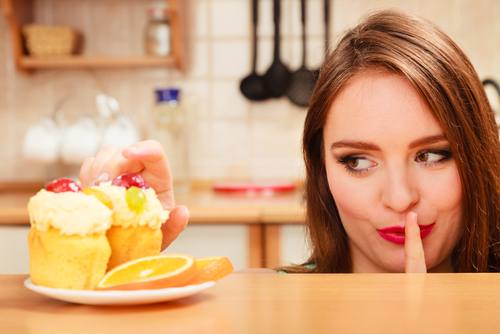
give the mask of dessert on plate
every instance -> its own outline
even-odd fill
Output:
[[[164,210],[153,189],[138,174],[123,174],[112,181],[96,186],[81,189],[77,183],[68,179],[56,179],[31,198],[28,204],[31,226],[28,239],[30,258],[30,276],[34,284],[55,288],[76,289],[94,289],[106,272],[119,265],[140,258],[160,254],[162,238],[161,225],[168,219],[169,211]]]
[[[104,276],[111,253],[111,249],[105,233],[112,225],[112,211],[95,196],[86,195],[74,181],[67,179],[59,179],[52,182],[30,199],[28,206],[31,228],[28,239],[30,259],[30,277],[34,284],[55,288],[74,289],[94,289],[100,279]]]

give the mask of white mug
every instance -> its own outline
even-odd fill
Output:
[[[88,117],[81,117],[76,123],[67,127],[62,137],[60,150],[61,160],[65,163],[71,165],[81,165],[86,158],[95,156],[98,150],[101,139],[100,133],[95,121]]]
[[[59,128],[52,118],[44,117],[39,122],[28,129],[24,137],[22,150],[23,156],[26,160],[37,163],[46,165],[51,164],[57,161],[61,135]]]
[[[119,116],[117,120],[107,126],[104,131],[102,138],[101,146],[112,146],[117,148],[121,148],[129,146],[141,140],[137,129],[129,117],[123,115]]]

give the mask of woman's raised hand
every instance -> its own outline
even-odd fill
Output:
[[[406,217],[405,224],[405,273],[425,273],[427,272],[425,260],[425,256],[422,242],[420,234],[420,229],[417,223],[417,214],[413,212],[409,212]]]
[[[135,173],[141,175],[144,179],[155,191],[162,205],[165,210],[170,210],[169,218],[162,226],[163,239],[161,250],[165,249],[186,227],[189,216],[189,210],[184,206],[175,207],[172,179],[171,173],[167,158],[162,146],[158,142],[151,140],[136,143],[126,148],[118,149],[110,146],[102,147],[95,157],[87,158],[84,162],[81,168],[79,177],[82,187],[87,187],[91,185],[97,185],[101,182],[109,181],[124,173]]]

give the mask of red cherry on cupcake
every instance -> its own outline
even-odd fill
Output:
[[[81,189],[79,185],[74,181],[70,179],[62,178],[51,181],[46,187],[46,190],[52,192],[56,193],[67,192],[81,192]]]
[[[112,185],[120,186],[125,188],[128,189],[133,186],[134,186],[141,189],[149,189],[150,187],[140,175],[133,173],[126,173],[119,176],[112,181]]]

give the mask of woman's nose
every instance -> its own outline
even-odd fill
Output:
[[[419,192],[410,175],[409,171],[402,169],[397,171],[388,171],[382,188],[381,201],[384,206],[392,209],[397,212],[404,212],[412,208],[419,200]]]

